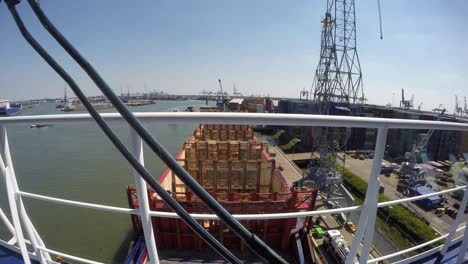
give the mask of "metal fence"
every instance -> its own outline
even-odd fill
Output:
[[[381,165],[384,153],[388,129],[431,129],[468,131],[468,124],[431,121],[353,117],[288,114],[207,113],[135,113],[136,117],[145,123],[179,124],[183,123],[269,125],[302,126],[353,127],[374,128],[378,130],[372,168],[365,199],[362,205],[336,209],[289,213],[267,214],[254,214],[232,215],[239,220],[295,218],[357,211],[361,211],[356,233],[352,242],[346,263],[352,263],[358,252],[358,245],[362,242],[362,249],[359,256],[368,256],[375,228],[376,217],[378,208],[414,201],[459,190],[464,190],[465,194],[459,208],[465,208],[468,200],[467,185],[429,194],[379,203],[378,199],[380,183],[379,178]],[[0,162],[1,175],[5,180],[9,205],[12,219],[8,219],[0,207],[0,217],[13,237],[8,241],[0,241],[0,245],[21,252],[25,263],[30,263],[30,258],[43,263],[55,263],[49,254],[59,255],[71,260],[87,263],[100,263],[95,261],[82,258],[47,248],[30,219],[24,206],[23,198],[36,199],[66,205],[118,213],[139,215],[141,220],[150,259],[152,263],[159,263],[158,253],[151,223],[151,216],[174,218],[178,218],[177,214],[165,212],[150,211],[146,189],[146,182],[134,171],[135,183],[140,201],[139,209],[132,209],[68,200],[21,191],[17,183],[9,146],[7,127],[12,124],[27,125],[39,123],[54,124],[94,124],[94,120],[88,114],[24,116],[0,118],[0,132],[2,146]],[[375,259],[368,259],[361,257],[360,263],[373,263],[411,252],[444,239],[447,240],[444,244],[419,255],[399,262],[400,263],[410,263],[417,258],[436,252],[443,254],[455,243],[462,241],[459,252],[465,252],[468,244],[468,232],[465,228],[466,224],[459,228],[464,210],[459,210],[449,233],[432,240],[416,246]],[[144,165],[143,143],[140,137],[129,127],[131,135],[133,155]],[[126,121],[118,114],[111,113],[101,115],[108,122],[124,123]],[[205,214],[190,214],[195,219],[218,219],[217,215]],[[464,235],[455,239],[456,233],[464,229]],[[464,254],[459,254],[458,260],[460,264],[463,259]],[[27,244],[31,244],[32,252],[28,252]]]

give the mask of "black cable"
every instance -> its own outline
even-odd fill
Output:
[[[211,236],[197,221],[193,219],[183,207],[169,194],[165,191],[149,173],[135,158],[118,138],[91,104],[75,82],[70,76],[43,48],[30,34],[24,25],[15,7],[16,0],[5,0],[12,15],[22,35],[25,39],[34,49],[67,83],[81,101],[90,114],[95,120],[99,126],[110,140],[133,167],[145,180],[164,201],[170,207],[203,239],[216,251],[228,261],[234,263],[243,263],[238,259],[218,241]]]
[[[67,52],[85,71],[101,91],[108,99],[122,116],[147,144],[160,158],[192,191],[195,194],[234,232],[243,240],[250,249],[263,259],[271,263],[287,263],[284,259],[254,234],[252,233],[235,219],[182,167],[178,163],[159,141],[152,136],[149,132],[140,122],[125,106],[118,96],[112,90],[92,66],[55,27],[49,20],[35,0],[27,0],[30,6],[43,26]]]
[[[380,39],[383,39],[383,34],[382,23],[381,8],[380,0],[376,1],[378,2],[378,11],[379,17],[380,33]]]

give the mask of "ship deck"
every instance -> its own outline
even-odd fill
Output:
[[[286,154],[277,146],[273,146],[269,148],[270,157],[272,153],[274,155],[273,159],[275,160],[277,167],[281,167],[282,168],[281,173],[284,179],[289,187],[292,186],[292,183],[299,180],[303,177],[302,170],[292,161],[288,158],[287,154]]]
[[[11,250],[0,245],[0,263],[5,264],[23,264],[24,262],[22,257],[21,254],[19,254]],[[39,264],[39,262],[32,260],[31,259],[31,263],[34,264]]]

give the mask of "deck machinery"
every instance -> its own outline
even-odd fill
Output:
[[[251,128],[245,125],[200,125],[189,139],[184,143],[183,147],[177,155],[177,161],[231,214],[250,214],[295,212],[303,210],[313,210],[317,192],[311,188],[291,188],[284,179],[280,170],[276,168],[275,160],[270,157],[265,147],[255,136]],[[152,222],[158,247],[202,250],[208,248],[199,236],[195,233],[180,219],[175,220],[170,218],[153,217]],[[246,220],[242,221],[245,227],[257,235],[272,247],[285,252],[291,252],[290,246],[292,237],[292,230],[297,230],[298,219],[275,219],[273,220]],[[159,183],[190,213],[203,213],[210,214],[211,212],[176,176],[173,172],[167,169],[159,179]],[[201,220],[202,225],[228,248],[244,251],[244,245],[238,237],[221,222],[217,220]],[[153,191],[148,190],[150,205],[151,210],[167,212],[171,211],[159,197]],[[129,204],[131,208],[138,208],[138,201],[135,188],[128,185],[127,190]],[[140,222],[137,216],[131,216],[136,231],[141,231]],[[300,225],[307,226],[307,219],[302,219]]]

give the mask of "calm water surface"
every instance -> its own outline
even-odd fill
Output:
[[[18,183],[21,190],[61,198],[124,207],[128,207],[125,192],[125,186],[134,182],[131,167],[94,123],[83,125],[58,125],[42,128],[33,128],[17,125],[8,127],[9,142]],[[130,216],[65,206],[24,198],[28,213],[47,247],[71,254],[109,263],[123,262],[132,233]],[[152,133],[160,140],[172,154],[176,154],[184,142],[193,132],[196,125],[160,125],[147,125]],[[171,111],[176,107],[182,111],[189,105],[198,107],[206,104],[204,101],[158,101],[157,104],[130,108],[134,112]],[[155,178],[159,176],[165,168],[164,164],[146,148],[145,155],[145,165]],[[41,104],[29,109],[24,109],[20,115],[64,114],[52,104]],[[128,126],[122,124],[111,126],[127,145],[130,143]],[[0,202],[1,208],[8,208],[3,181],[1,181]],[[5,240],[10,238],[4,226],[0,223],[0,237]],[[100,112],[116,112],[112,108]]]

